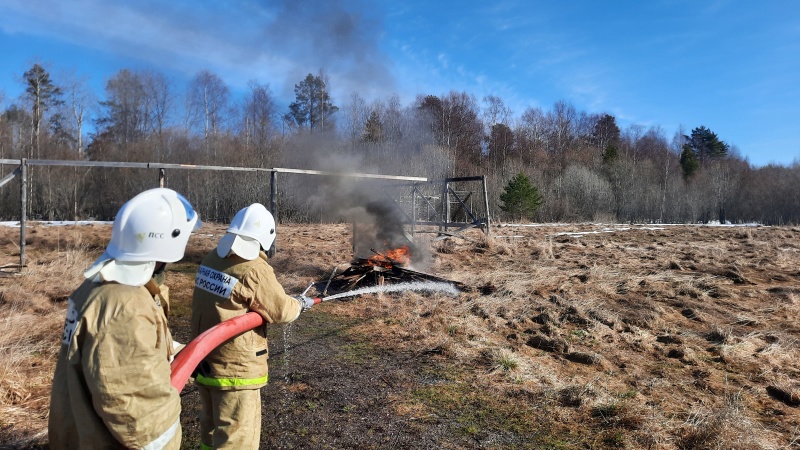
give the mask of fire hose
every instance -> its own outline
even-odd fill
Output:
[[[207,330],[198,336],[183,348],[175,357],[171,364],[171,385],[180,392],[183,388],[199,363],[212,351],[226,341],[240,334],[262,325],[264,321],[262,316],[255,312],[249,312],[241,316],[223,321]],[[313,298],[314,304],[318,304],[323,300],[320,298]]]
[[[229,339],[263,324],[263,319],[257,312],[249,312],[241,316],[224,321],[210,328],[198,336],[179,352],[171,363],[171,383],[180,393],[197,366],[209,353]],[[456,296],[458,292],[451,282],[414,282],[387,286],[380,286],[358,289],[329,296],[313,298],[313,305],[319,304],[324,301],[376,292],[393,292],[407,290],[434,290],[448,292]],[[301,295],[305,295],[314,283],[311,283]]]

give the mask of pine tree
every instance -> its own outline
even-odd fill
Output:
[[[700,169],[700,162],[696,153],[689,144],[684,144],[680,157],[680,163],[683,173],[684,179],[687,179]]]
[[[524,173],[520,172],[509,181],[500,197],[502,202],[501,209],[509,213],[515,217],[529,219],[540,208],[543,203],[543,199],[537,187],[533,186],[530,180]]]
[[[362,142],[379,143],[384,142],[384,127],[379,114],[377,111],[373,110],[370,115],[364,127],[364,131],[362,135]]]
[[[32,134],[31,151],[28,157],[41,158],[39,142],[42,129],[42,121],[46,112],[52,108],[63,103],[61,99],[62,92],[60,88],[54,85],[47,70],[38,64],[34,64],[30,70],[24,72],[23,77],[26,87],[25,91],[31,102]]]
[[[615,162],[619,157],[619,152],[616,146],[612,144],[608,144],[604,151],[602,159],[604,165],[609,165]]]
[[[287,122],[299,128],[308,128],[310,132],[332,130],[334,126],[333,115],[339,108],[333,104],[328,90],[326,77],[322,74],[315,76],[309,73],[304,80],[294,86],[296,101],[291,103],[289,107],[290,111],[283,117]]]
[[[719,139],[717,135],[709,129],[703,126],[701,126],[692,130],[691,136],[684,136],[688,141],[688,145],[695,153],[701,165],[714,159],[723,158],[727,155],[729,145]]]

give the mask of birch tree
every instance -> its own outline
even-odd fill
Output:
[[[87,85],[87,79],[84,77],[78,77],[74,75],[70,76],[65,84],[65,95],[66,105],[74,127],[75,132],[74,136],[77,156],[81,158],[85,150],[83,137],[85,123],[88,119],[89,112],[92,105],[96,103],[96,98]]]
[[[267,153],[273,139],[277,134],[276,118],[277,112],[277,105],[273,95],[268,85],[250,81],[249,86],[250,90],[244,104],[244,123],[245,147],[251,147],[255,150],[260,165],[265,168],[270,160]]]
[[[212,145],[212,138],[217,136],[226,120],[226,116],[229,110],[230,89],[219,76],[206,70],[202,70],[190,81],[187,99],[187,105],[194,124],[201,126],[207,150],[212,147],[211,156],[216,160],[217,152],[216,146]]]

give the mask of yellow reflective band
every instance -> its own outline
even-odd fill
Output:
[[[197,383],[207,386],[222,387],[229,387],[246,386],[260,384],[268,383],[268,374],[262,377],[249,379],[227,378],[216,378],[206,377],[200,374],[199,373],[195,379]]]

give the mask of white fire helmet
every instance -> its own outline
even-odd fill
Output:
[[[165,188],[156,188],[142,192],[125,203],[118,212],[113,225],[111,239],[104,253],[84,274],[88,279],[100,275],[104,281],[116,281],[123,284],[143,285],[151,278],[156,262],[174,262],[182,259],[191,233],[202,225],[199,216],[186,199],[175,191]]]
[[[261,203],[255,203],[238,211],[232,220],[226,234],[220,241],[217,247],[217,254],[221,257],[227,257],[231,252],[246,260],[253,260],[257,258],[261,249],[269,250],[275,240],[276,232],[276,224],[272,215]]]

